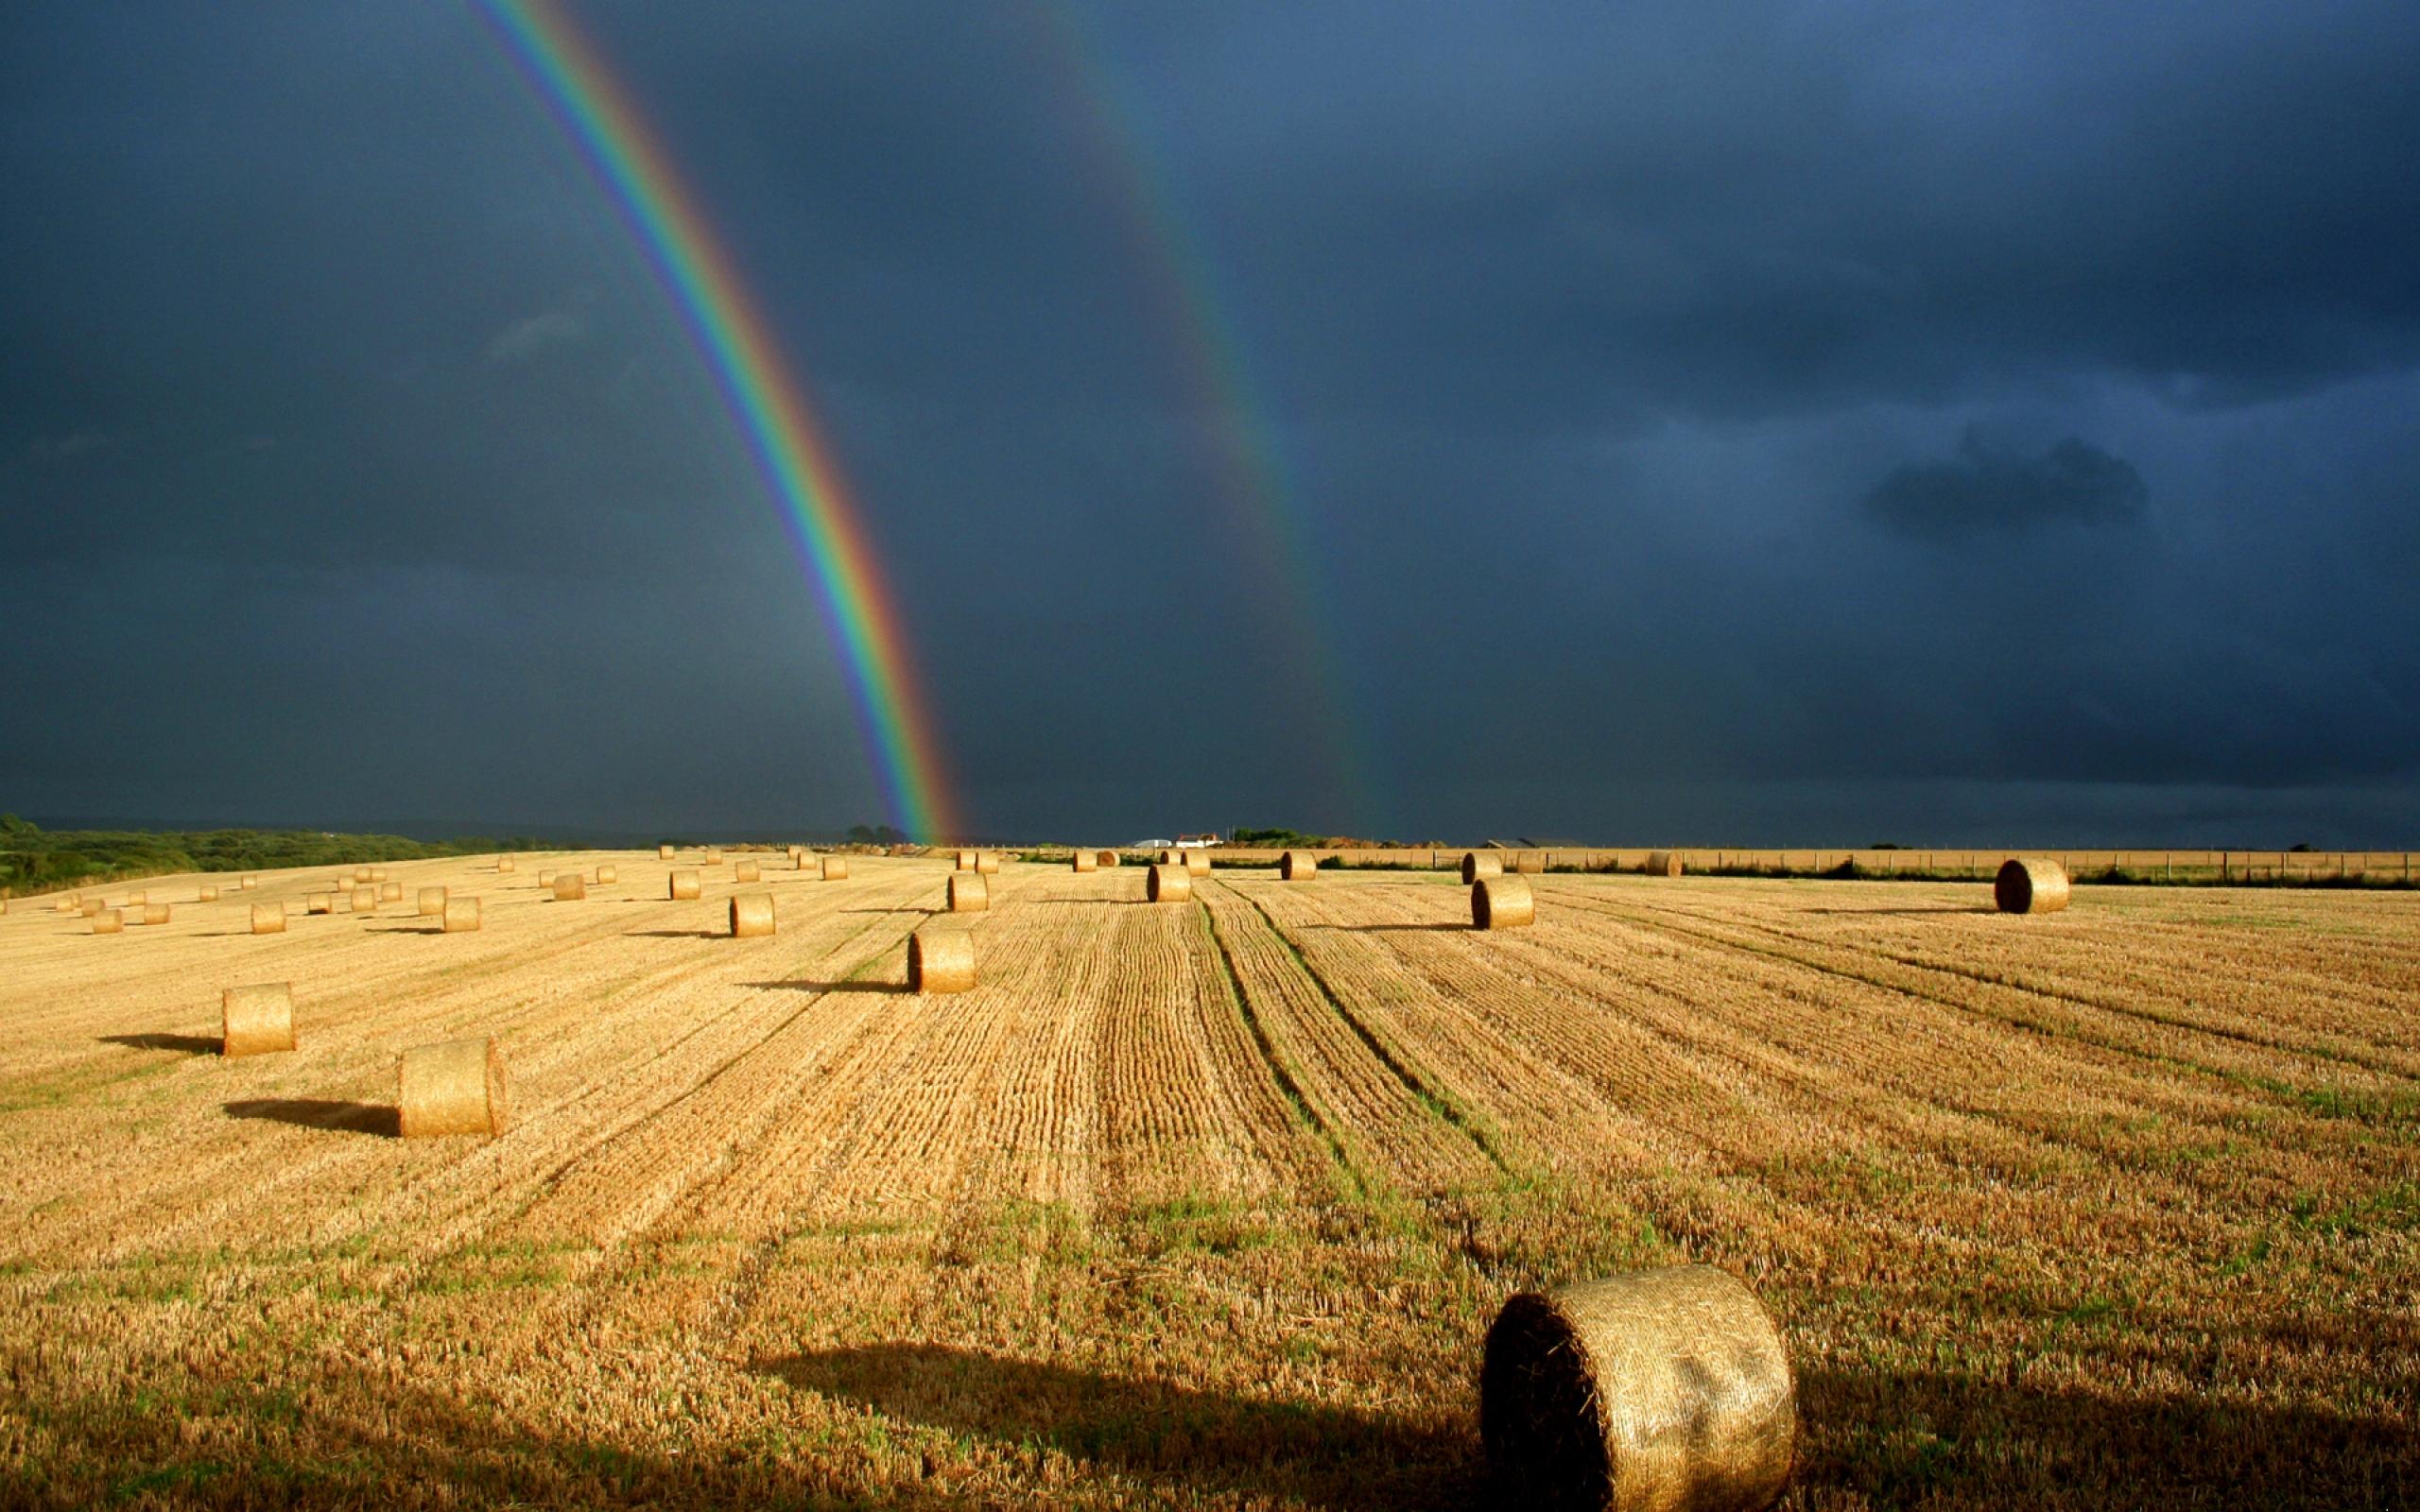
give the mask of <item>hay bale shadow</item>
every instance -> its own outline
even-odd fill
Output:
[[[304,1127],[390,1138],[400,1138],[400,1112],[394,1106],[326,1099],[252,1099],[225,1102],[223,1110],[230,1118],[264,1120]]]
[[[1468,919],[1444,922],[1350,924],[1312,923],[1300,926],[1305,929],[1352,933],[1401,933],[1443,932],[1470,933],[1473,927]]]
[[[709,929],[694,930],[654,930],[627,932],[623,937],[638,938],[643,937],[668,938],[710,938],[726,937],[728,932]]]
[[[220,1054],[223,1040],[216,1037],[155,1033],[98,1036],[98,1042],[120,1045],[135,1049],[170,1051],[193,1056]]]
[[[754,982],[739,984],[745,987],[762,989],[786,989],[816,994],[830,993],[863,993],[895,995],[906,995],[911,990],[906,984],[882,981],[850,980],[821,981],[794,980]]]
[[[1418,1423],[1363,1410],[1196,1389],[931,1344],[891,1343],[838,1348],[759,1362],[751,1368],[797,1388],[864,1404],[892,1418],[1015,1445],[1042,1445],[1120,1472],[1159,1479],[1168,1489],[1246,1501],[1296,1500],[1322,1507],[1456,1508],[1483,1505],[1483,1469],[1475,1434],[1466,1423]]]

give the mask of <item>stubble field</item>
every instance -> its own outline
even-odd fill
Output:
[[[1463,890],[1443,875],[1220,871],[1184,904],[1145,904],[1142,873],[1010,864],[974,916],[982,985],[960,997],[904,993],[905,937],[941,905],[946,861],[852,857],[853,879],[824,884],[771,856],[761,887],[712,867],[701,901],[672,902],[652,853],[392,864],[406,902],[249,935],[245,903],[302,898],[329,873],[277,874],[199,905],[192,877],[140,883],[174,918],[110,937],[21,900],[0,922],[0,1491],[9,1504],[1425,1506],[1483,1502],[1475,1407],[1479,1339],[1512,1292],[1685,1258],[1735,1270],[1778,1317],[1799,1376],[1802,1443],[1790,1506],[2409,1505],[2420,1497],[2420,895],[2084,888],[2066,915],[2003,918],[1976,885],[1543,875],[1534,929],[1474,934]],[[514,1124],[493,1141],[395,1139],[395,1064],[407,1046],[493,1034],[511,1074]],[[215,1053],[222,987],[292,981],[300,1048],[234,1061]],[[431,884],[483,898],[483,930],[444,936],[408,902]],[[734,890],[774,894],[777,936],[720,937]],[[581,902],[541,900],[542,865],[617,866]]]

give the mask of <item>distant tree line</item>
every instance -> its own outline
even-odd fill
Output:
[[[395,835],[338,833],[314,831],[233,829],[204,831],[47,831],[12,814],[0,814],[0,890],[16,893],[51,890],[82,883],[189,871],[216,872],[423,859],[470,853],[546,849],[544,840],[527,836],[493,837],[473,836],[428,843]]]

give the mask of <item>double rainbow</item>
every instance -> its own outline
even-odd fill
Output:
[[[840,645],[880,782],[898,827],[918,838],[945,839],[960,833],[932,720],[914,673],[908,642],[850,490],[764,315],[630,93],[556,0],[472,0],[523,76],[549,110],[630,228],[697,345],[744,438],[819,596],[828,626]]]

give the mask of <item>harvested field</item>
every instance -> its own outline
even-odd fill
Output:
[[[1534,873],[1535,925],[1483,934],[1453,872],[1336,872],[1308,886],[1226,865],[1156,908],[1135,871],[1007,862],[974,916],[980,984],[959,995],[905,993],[907,938],[927,921],[956,858],[857,857],[848,887],[784,868],[744,887],[776,900],[778,935],[730,938],[731,880],[705,873],[695,900],[667,898],[669,865],[649,851],[392,863],[396,882],[481,902],[478,932],[402,911],[291,915],[284,934],[251,935],[249,910],[328,891],[327,872],[262,873],[257,891],[111,937],[42,906],[0,918],[0,1503],[1446,1507],[1479,1503],[1479,1342],[1507,1297],[1644,1264],[1701,1260],[1741,1276],[1777,1321],[1797,1372],[1802,1431],[1789,1507],[2395,1506],[2420,1498],[2420,896],[2409,892],[2077,887],[2066,913],[2009,917],[1975,885]],[[397,1139],[398,1062],[411,1047],[492,1036],[510,1074],[510,1123],[501,1138]],[[222,988],[287,980],[309,1017],[292,1053],[222,1058]],[[579,906],[554,906],[536,870],[616,868]]]

